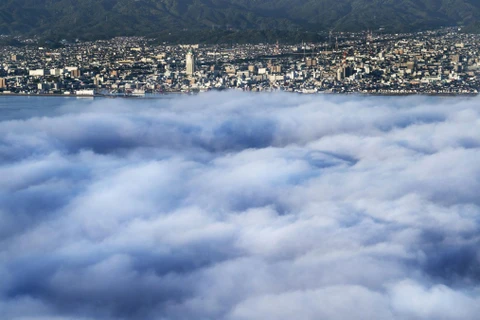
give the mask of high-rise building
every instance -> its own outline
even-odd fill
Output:
[[[317,60],[313,58],[307,58],[306,61],[306,66],[308,67],[312,67],[317,65]]]
[[[186,74],[190,76],[192,76],[195,72],[195,56],[192,50],[190,49],[187,54],[186,57]]]
[[[337,69],[337,80],[340,81],[345,78],[345,68],[343,67],[341,67]]]
[[[6,88],[6,79],[4,78],[0,78],[0,88]]]
[[[73,69],[75,70],[71,70],[70,73],[70,74],[72,78],[76,78],[80,77],[81,74],[79,69]]]

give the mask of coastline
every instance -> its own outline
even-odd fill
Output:
[[[179,93],[170,92],[162,94],[157,94],[154,96],[136,96],[120,95],[116,96],[112,95],[104,95],[100,94],[92,95],[76,95],[72,94],[68,95],[64,94],[36,94],[14,93],[0,93],[0,97],[54,97],[61,98],[59,97],[68,98],[112,98],[112,99],[119,98],[126,98],[131,99],[129,98],[142,99],[159,99],[166,95],[173,94],[187,94],[189,93],[177,92]]]
[[[171,95],[195,95],[204,93],[206,92],[175,92],[168,92],[143,96],[123,95],[106,95],[102,94],[90,95],[76,95],[72,94],[68,95],[64,94],[36,94],[14,93],[0,93],[0,99],[3,97],[37,97],[76,98],[80,99],[84,98],[93,99],[99,98],[116,99],[161,99]],[[450,97],[477,97],[480,93],[373,93],[351,92],[338,93],[326,92],[305,93],[282,91],[280,92],[302,95],[337,95],[342,96],[347,95],[370,96],[384,96],[389,97],[396,96],[400,97],[415,96]],[[272,91],[270,92],[250,92],[257,94],[279,92],[277,91]]]

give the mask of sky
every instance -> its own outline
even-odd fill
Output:
[[[14,100],[0,100],[0,308],[0,319],[25,320],[144,319],[148,320],[345,319],[477,319],[480,309],[480,98],[332,96],[328,95],[258,94],[223,92],[156,100],[121,99],[59,100],[29,100],[16,110]],[[56,107],[35,107],[39,101]]]

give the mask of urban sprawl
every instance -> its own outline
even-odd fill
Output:
[[[480,36],[460,33],[456,28],[406,34],[344,33],[327,33],[324,42],[289,45],[278,43],[265,44],[181,45],[155,44],[155,40],[138,37],[124,37],[91,42],[66,42],[59,49],[50,49],[36,45],[34,40],[23,39],[24,45],[15,47],[9,46],[0,47],[0,95],[24,94],[30,95],[125,96],[144,96],[167,93],[190,93],[214,90],[234,89],[248,91],[285,91],[301,93],[355,93],[378,94],[477,94],[480,87]]]

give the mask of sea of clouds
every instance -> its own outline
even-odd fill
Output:
[[[84,103],[67,100],[57,109],[38,113],[33,106],[13,116],[0,107],[0,319],[29,320],[143,319],[147,320],[346,319],[478,319],[480,312],[480,98],[305,96],[289,94],[251,94],[227,92],[158,100],[100,100]]]

